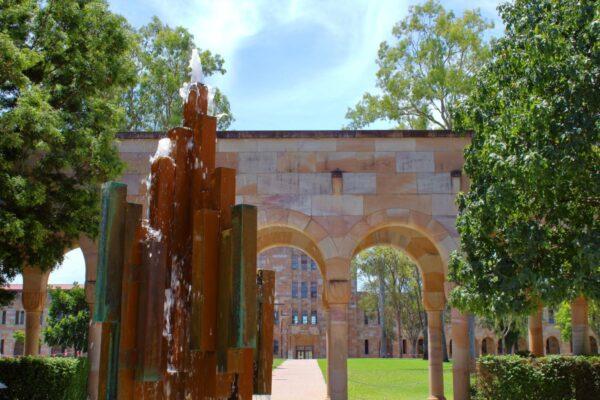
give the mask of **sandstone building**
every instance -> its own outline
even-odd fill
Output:
[[[322,278],[314,260],[299,250],[288,247],[275,247],[259,254],[258,267],[276,271],[274,345],[274,356],[278,358],[324,358],[326,354],[326,311],[322,301]],[[357,305],[361,294],[357,290],[357,283],[353,280],[351,301],[349,307],[348,357],[380,357],[381,327],[377,315],[368,315]],[[571,354],[571,344],[562,340],[554,316],[554,310],[546,308],[543,313],[543,333],[545,354]],[[484,354],[505,354],[501,341],[490,330],[477,325],[475,332],[475,342],[474,349],[477,356]],[[388,344],[388,357],[421,357],[423,353],[423,339],[421,335],[415,344],[403,334],[400,339]],[[445,324],[447,355],[452,356],[452,333],[451,324]],[[519,350],[527,350],[528,345],[526,336],[519,339]],[[593,352],[598,353],[596,336],[592,333],[590,338]]]
[[[9,305],[0,308],[0,357],[9,357],[23,355],[24,349],[24,343],[15,340],[15,332],[20,331],[25,332],[26,314],[22,304],[22,296],[23,284],[11,284],[5,289],[15,293],[15,297]],[[64,354],[61,348],[51,348],[42,340],[40,346],[40,355],[53,355]],[[46,325],[46,321],[50,304],[50,295],[47,294],[44,310],[41,315],[41,322],[42,330]],[[59,288],[69,290],[74,286],[70,284],[60,284],[58,285],[49,285],[53,288]]]

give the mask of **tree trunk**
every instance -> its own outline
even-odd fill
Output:
[[[404,349],[403,348],[401,322],[401,315],[399,311],[397,311],[396,314],[397,333],[398,347],[398,357],[402,359]]]
[[[428,360],[428,316],[426,312],[423,313],[424,316],[423,333],[423,360]]]
[[[474,317],[471,313],[468,317],[468,323],[469,343],[470,363],[472,367],[474,367],[475,357],[476,357],[475,346],[475,321]]]
[[[378,302],[380,325],[381,329],[380,350],[380,357],[384,358],[387,357],[387,339],[385,319],[385,285],[383,273],[379,275],[379,297]]]
[[[444,317],[445,312],[442,312],[441,315],[442,336],[442,342],[443,358],[443,362],[449,362],[449,358],[448,353],[446,340],[445,325],[445,315]]]

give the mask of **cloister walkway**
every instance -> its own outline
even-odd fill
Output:
[[[323,376],[316,360],[312,359],[308,360],[304,360],[288,359],[273,371],[271,400],[325,400],[327,396],[327,388]]]

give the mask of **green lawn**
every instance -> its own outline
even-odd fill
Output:
[[[273,360],[272,368],[274,369],[278,367],[280,365],[285,361],[285,359],[275,358]]]
[[[429,393],[428,388],[428,362],[420,359],[364,359],[348,359],[348,387],[350,400],[401,400],[416,399],[421,400],[426,399]],[[452,399],[452,363],[444,363],[444,383],[445,395],[448,400]],[[326,369],[327,363],[326,359],[319,359],[318,363],[326,380]]]

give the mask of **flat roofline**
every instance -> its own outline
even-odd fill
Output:
[[[459,133],[449,130],[256,130],[252,131],[240,130],[233,130],[229,131],[218,131],[216,136],[220,139],[324,139],[347,138],[452,138],[471,137],[473,132],[469,131],[463,133]],[[158,132],[120,132],[116,135],[118,139],[159,139],[166,136],[166,132]]]

